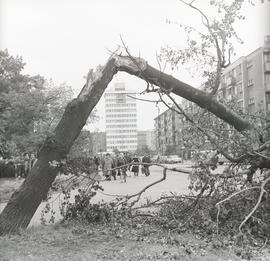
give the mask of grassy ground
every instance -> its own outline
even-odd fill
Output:
[[[18,235],[7,235],[0,238],[0,260],[126,260],[171,260],[218,261],[232,261],[243,260],[237,251],[232,247],[217,247],[216,243],[206,241],[189,234],[170,234],[153,227],[143,227],[127,228],[115,226],[94,226],[78,225],[73,224],[65,225],[55,224],[57,225],[46,227],[44,226],[32,228],[22,232]],[[250,260],[270,260],[270,255],[265,252],[252,257]]]
[[[200,239],[198,236],[189,234],[174,234],[146,224],[142,225],[137,223],[135,227],[131,226],[109,225],[111,226],[73,224],[69,223],[68,225],[62,225],[58,224],[51,226],[43,226],[33,227],[16,235],[7,235],[0,238],[0,260],[84,260],[163,260],[169,260],[220,261],[255,260],[266,261],[270,261],[270,251],[266,247],[263,251],[254,251],[251,253],[249,247],[248,251],[233,246],[232,242],[225,244],[213,239]],[[4,202],[8,200],[11,195],[21,184],[24,180],[14,179],[0,179],[0,202]]]
[[[8,201],[10,197],[16,189],[20,187],[20,186],[24,180],[25,179],[11,178],[0,178],[0,203],[6,202]]]

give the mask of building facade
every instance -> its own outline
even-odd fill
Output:
[[[221,85],[218,94],[218,99],[221,101],[232,101],[237,104],[238,108],[248,113],[253,114],[259,111],[267,115],[270,115],[270,36],[265,37],[265,44],[246,56],[240,58],[223,70]],[[174,147],[174,152],[184,158],[189,158],[190,152],[185,144],[185,142],[182,138],[182,132],[187,131],[190,123],[186,121],[184,117],[168,109],[157,117],[155,121],[156,147],[158,152],[162,155],[168,154]],[[191,115],[199,108],[191,102],[184,100],[181,105],[185,112]],[[210,147],[209,142],[204,136],[206,145]]]
[[[182,146],[181,137],[180,133],[183,125],[183,117],[174,111],[169,109],[168,109],[154,119],[155,121],[155,146],[158,153],[162,155],[169,154],[179,154]]]
[[[144,131],[138,131],[138,147],[137,145],[138,150],[140,150],[146,147],[150,150],[153,151],[157,150],[156,149],[155,144],[155,131],[153,130],[148,130]]]
[[[234,99],[240,109],[244,111],[252,114],[259,111],[269,114],[270,112],[270,36],[266,36],[264,45],[246,56],[240,58],[226,68],[223,73],[221,87],[218,96],[219,100],[224,100],[229,101]]]
[[[135,151],[137,148],[137,108],[136,99],[129,96],[136,97],[136,92],[126,88],[125,83],[116,83],[113,88],[106,91],[105,96],[105,110],[106,132],[106,151],[112,151],[116,149],[120,151]]]

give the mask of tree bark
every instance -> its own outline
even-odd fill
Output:
[[[107,86],[117,71],[123,71],[141,78],[150,83],[172,92],[195,103],[201,107],[205,108],[240,131],[250,128],[250,124],[218,102],[210,95],[202,91],[196,89],[148,65],[144,59],[114,55],[109,60],[104,67],[99,67],[94,74],[91,70],[88,76],[87,82],[78,96],[68,104],[62,117],[59,123],[51,136],[47,138],[43,146],[40,151],[38,160],[21,187],[13,194],[8,203],[0,215],[0,235],[17,231],[20,228],[26,228],[43,198],[47,195],[48,191],[58,172],[58,167],[52,166],[54,161],[58,162],[65,158],[78,135],[85,124],[89,115],[101,97]]]
[[[17,231],[21,228],[26,228],[30,222],[36,210],[47,194],[49,189],[57,174],[59,169],[53,165],[54,161],[58,162],[68,154],[70,148],[84,126],[89,115],[99,100],[108,84],[112,79],[117,70],[114,63],[115,59],[110,59],[104,67],[99,69],[94,73],[90,73],[87,83],[82,90],[78,97],[71,101],[67,106],[63,115],[52,136],[48,137],[40,151],[38,160],[24,182],[18,190],[14,192],[6,206],[0,215],[0,235]]]

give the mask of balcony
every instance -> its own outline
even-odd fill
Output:
[[[253,85],[254,84],[254,80],[253,79],[249,79],[247,85],[248,87]]]

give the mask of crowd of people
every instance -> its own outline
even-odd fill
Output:
[[[18,156],[14,156],[8,159],[4,159],[4,158],[0,156],[0,178],[7,177],[19,177],[24,178],[27,176],[34,165],[37,159],[35,153],[25,153]]]
[[[118,175],[122,182],[126,182],[127,172],[128,171],[132,172],[135,177],[139,175],[140,168],[142,173],[149,177],[150,173],[149,168],[151,162],[150,160],[150,156],[148,155],[143,156],[141,159],[136,154],[132,156],[128,153],[121,153],[113,154],[107,153],[104,155],[97,155],[93,158],[96,165],[97,170],[101,169],[106,180],[110,181],[112,179],[116,180]],[[140,162],[145,163],[140,167]]]
[[[149,167],[151,162],[150,160],[150,156],[146,155],[142,157],[128,153],[121,153],[113,154],[107,153],[105,154],[97,154],[91,161],[91,165],[95,164],[94,165],[94,170],[98,171],[102,171],[105,179],[109,181],[113,179],[115,181],[118,177],[122,182],[126,182],[127,174],[128,172],[132,172],[135,177],[139,175],[140,169],[142,174],[146,176],[150,175]],[[15,177],[26,178],[32,168],[37,160],[37,156],[33,153],[25,153],[19,156],[13,157],[9,159],[4,159],[0,155],[0,178],[7,177]]]

